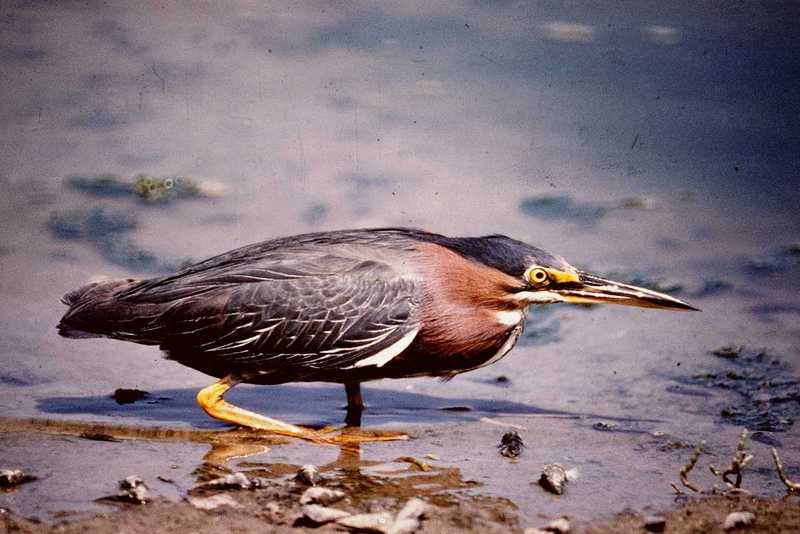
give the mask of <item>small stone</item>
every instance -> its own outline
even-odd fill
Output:
[[[4,469],[0,471],[0,487],[9,488],[31,481],[36,480],[36,477],[31,475],[26,474],[20,470],[10,470]]]
[[[241,472],[227,474],[200,485],[200,487],[222,489],[252,490],[263,487],[267,484],[263,479],[256,477],[251,478]]]
[[[345,493],[339,490],[332,489],[315,486],[307,489],[300,497],[300,504],[320,504],[326,506],[336,502],[340,501],[346,497]]]
[[[544,528],[545,531],[548,532],[560,534],[568,534],[570,531],[570,524],[567,519],[562,517],[553,521],[549,523]]]
[[[644,527],[648,532],[659,533],[664,533],[666,526],[666,521],[665,517],[654,515],[644,517]]]
[[[333,508],[330,508],[316,504],[307,504],[302,507],[303,516],[312,522],[319,525],[324,524],[342,519],[351,515],[349,512]]]
[[[519,456],[525,446],[523,441],[518,432],[512,430],[507,432],[501,437],[501,441],[498,447],[500,454],[506,457],[513,458]]]
[[[145,399],[149,397],[149,392],[137,389],[117,388],[111,396],[120,405],[135,403],[137,401]]]
[[[524,530],[524,534],[568,534],[570,531],[570,522],[565,518],[559,518],[549,523],[545,526],[540,528],[528,528]]]
[[[564,486],[567,481],[567,474],[564,468],[558,464],[548,464],[544,468],[539,480],[539,484],[546,490],[557,495],[562,495],[564,491]]]
[[[296,474],[295,479],[301,483],[308,486],[315,486],[319,480],[319,469],[315,466],[311,464],[306,464],[301,467]]]
[[[602,421],[598,421],[592,425],[593,429],[601,431],[610,431],[615,429],[618,425],[615,423]]]
[[[421,520],[431,507],[426,502],[418,498],[411,498],[404,506],[397,515],[389,530],[389,534],[410,534],[416,531],[421,525]]]
[[[208,497],[188,497],[187,500],[190,504],[196,508],[203,510],[213,510],[220,507],[225,506],[233,508],[242,508],[242,505],[239,503],[228,494],[219,494]]]
[[[755,515],[750,512],[744,512],[739,511],[728,514],[724,521],[723,530],[728,531],[744,527],[751,525],[755,520]]]
[[[110,497],[111,500],[130,502],[138,504],[144,504],[150,501],[149,489],[142,479],[136,475],[131,475],[118,482],[120,490],[115,496]]]
[[[387,534],[393,523],[393,516],[388,512],[380,512],[376,513],[362,514],[351,515],[337,520],[336,523],[353,530]]]

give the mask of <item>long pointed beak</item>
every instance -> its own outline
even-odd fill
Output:
[[[562,297],[565,302],[580,304],[607,303],[650,308],[701,311],[687,303],[663,293],[602,278],[587,273],[579,272],[578,277],[579,281],[567,283],[553,290]]]

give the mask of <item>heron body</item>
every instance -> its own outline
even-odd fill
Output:
[[[453,238],[412,229],[390,228],[305,234],[249,245],[209,259],[163,278],[103,282],[87,285],[65,295],[63,302],[69,306],[57,329],[65,337],[106,337],[159,346],[169,358],[222,380],[199,394],[200,404],[213,416],[235,423],[296,435],[300,427],[274,428],[273,421],[222,402],[224,392],[237,383],[274,384],[303,381],[346,383],[350,406],[360,414],[361,401],[358,383],[375,379],[420,376],[450,377],[494,362],[511,350],[523,330],[528,306],[559,302],[607,302],[676,309],[692,309],[689,305],[666,295],[598,278],[578,271],[562,258],[504,236]],[[230,416],[216,409],[224,405],[247,417]]]

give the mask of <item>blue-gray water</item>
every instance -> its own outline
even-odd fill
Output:
[[[306,231],[403,224],[460,236],[505,233],[564,256],[574,265],[666,287],[704,310],[698,314],[614,308],[532,310],[527,338],[502,362],[443,384],[433,380],[382,381],[368,386],[365,424],[407,428],[418,434],[408,445],[370,446],[365,453],[378,458],[433,452],[482,483],[485,492],[512,498],[529,520],[537,512],[586,516],[671,501],[669,486],[689,451],[659,452],[660,432],[691,443],[706,438],[718,464],[732,451],[743,421],[719,416],[727,408],[789,421],[764,422],[762,440],[779,442],[788,465],[800,465],[797,382],[800,348],[798,281],[800,134],[796,8],[795,4],[635,2],[624,4],[401,2],[389,7],[351,3],[126,4],[6,2],[0,8],[0,409],[3,416],[57,418],[151,425],[214,427],[191,399],[209,378],[161,358],[156,349],[106,340],[73,341],[56,336],[61,295],[94,277],[141,277],[254,241]],[[338,422],[344,398],[338,387],[311,385],[236,389],[232,395],[246,405],[295,422]],[[764,374],[757,361],[733,362],[708,353],[727,344],[767,349],[782,362],[774,378],[789,381],[780,402],[697,375]],[[148,203],[124,187],[81,187],[108,173],[127,185],[140,173],[205,183],[207,197]],[[0,461],[46,471],[55,488],[60,474],[80,468],[70,454],[48,455],[49,441],[9,441]],[[578,467],[583,474],[566,497],[554,502],[529,484],[551,460]],[[513,466],[494,452],[504,427],[480,422],[482,416],[522,426],[528,449]],[[31,514],[77,506],[57,494],[44,497],[29,486],[0,500]],[[752,492],[780,493],[765,444],[756,442]],[[158,403],[117,406],[106,396],[117,387],[138,387],[169,398]],[[592,424],[616,419],[618,432],[600,432]],[[304,463],[312,452],[302,454],[282,461]],[[499,374],[512,378],[504,388],[493,382]],[[546,415],[579,415],[580,419],[555,419]],[[442,410],[467,405],[472,412]]]

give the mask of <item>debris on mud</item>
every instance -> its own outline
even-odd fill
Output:
[[[334,508],[331,508],[316,504],[307,504],[302,507],[303,517],[315,525],[320,525],[332,522],[351,515],[353,515],[346,511]]]
[[[712,473],[720,478],[730,488],[740,488],[742,480],[742,470],[754,457],[747,451],[746,446],[748,437],[748,433],[745,428],[738,443],[736,451],[729,467],[724,470],[717,469],[713,464],[709,464],[709,468]],[[735,480],[731,480],[729,476],[736,476]]]
[[[656,533],[661,533],[665,531],[666,527],[666,520],[663,516],[657,515],[651,515],[645,517],[643,522],[643,526],[646,531]]]
[[[678,475],[683,486],[695,492],[701,492],[699,488],[689,481],[688,474],[693,470],[705,447],[705,441],[701,440],[696,447],[687,461],[681,469]],[[682,492],[673,482],[672,486],[678,495],[683,493]]]
[[[409,534],[414,532],[420,527],[421,521],[431,509],[431,506],[419,498],[413,497],[407,501],[403,507],[398,513],[390,530],[391,534]]]
[[[119,405],[130,404],[134,403],[137,401],[149,398],[150,394],[149,392],[137,389],[117,388],[111,396]]]
[[[268,484],[264,479],[257,477],[249,477],[240,471],[234,473],[226,474],[220,477],[203,483],[193,488],[195,490],[203,488],[211,489],[230,490],[253,490],[264,487]]]
[[[557,495],[561,495],[564,493],[565,485],[568,481],[567,472],[560,464],[547,464],[544,468],[539,480],[539,485],[546,490]]]
[[[119,493],[98,499],[100,501],[108,501],[123,502],[137,504],[145,504],[151,501],[149,489],[143,480],[138,475],[131,475],[119,481]]]
[[[525,445],[521,437],[518,432],[512,430],[507,432],[503,435],[499,444],[498,445],[499,453],[503,456],[510,458],[514,458],[520,455]]]
[[[0,488],[6,489],[15,487],[25,483],[34,481],[38,478],[34,476],[17,469],[2,469],[0,472]]]
[[[680,507],[674,510],[659,513],[666,521],[667,526],[665,532],[676,534],[693,534],[703,532],[722,532],[727,517],[732,513],[752,513],[756,520],[741,532],[765,534],[770,533],[788,534],[797,532],[797,526],[800,522],[800,499],[761,498],[743,494],[727,495],[698,498],[687,498],[681,501]],[[643,532],[643,518],[639,514],[626,511],[607,521],[595,521],[580,531],[589,534],[610,534]]]
[[[540,528],[530,528],[525,530],[523,534],[568,534],[571,530],[571,526],[569,520],[563,517],[552,521],[545,526]]]
[[[780,479],[787,488],[787,492],[795,494],[800,494],[800,483],[791,481],[786,474],[781,460],[776,449],[773,447],[771,450],[772,455],[775,465],[776,470]]]
[[[732,512],[726,516],[723,525],[723,530],[728,531],[749,526],[755,521],[755,515],[751,512],[744,512],[738,511],[736,512]]]
[[[300,497],[299,501],[301,505],[312,504],[317,504],[327,506],[345,499],[346,495],[343,491],[339,490],[316,486],[307,489]]]
[[[217,494],[206,497],[200,497],[188,496],[186,500],[194,507],[201,510],[213,510],[225,506],[237,509],[238,508],[243,508],[241,504],[228,494]]]
[[[389,534],[410,534],[416,531],[420,526],[422,519],[431,508],[426,502],[416,498],[411,498],[395,516],[390,512],[383,510],[365,513],[352,513],[341,509],[328,507],[320,504],[311,503],[303,504],[302,509],[302,516],[297,519],[294,526],[316,526],[335,522],[336,524],[354,531],[363,532],[373,532]]]
[[[489,381],[491,384],[502,387],[506,387],[510,386],[511,382],[510,378],[505,375],[500,375]]]
[[[393,521],[392,513],[384,512],[369,513],[350,515],[336,520],[337,524],[355,531],[375,532],[377,533],[388,534]]]
[[[305,464],[296,472],[295,479],[301,483],[308,486],[315,486],[318,482],[320,478],[320,473],[318,468],[312,464]]]

